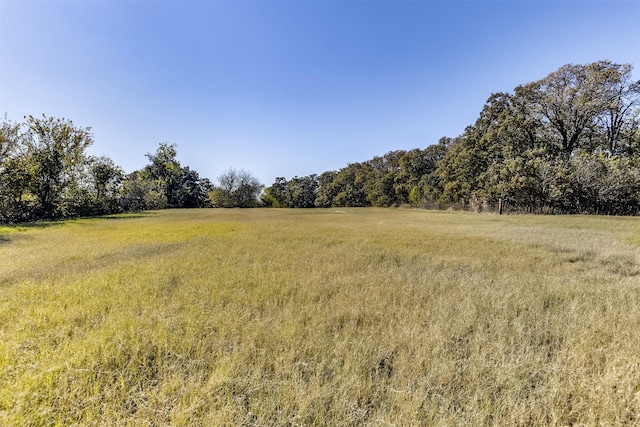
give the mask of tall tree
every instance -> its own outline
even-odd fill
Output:
[[[334,182],[337,175],[337,171],[324,171],[318,178],[318,188],[315,202],[315,206],[327,208],[332,206],[335,198],[339,191],[339,187]]]
[[[214,207],[232,207],[249,208],[258,206],[260,193],[264,187],[259,181],[248,172],[243,170],[238,171],[232,168],[224,172],[218,179],[219,185],[214,188],[209,194],[211,203]]]
[[[65,190],[74,184],[77,178],[74,172],[76,167],[86,160],[84,151],[94,142],[90,127],[85,128],[77,127],[70,120],[51,118],[44,116],[40,118],[28,117],[26,123],[29,131],[28,140],[29,159],[32,169],[32,193],[36,197],[42,218],[52,218],[60,215],[60,202]]]
[[[288,181],[286,189],[286,193],[285,202],[288,207],[295,208],[311,208],[315,207],[315,201],[317,196],[318,186],[318,177],[314,174],[303,177],[295,177]]]
[[[289,184],[285,177],[276,177],[275,181],[270,187],[266,188],[261,197],[263,205],[266,207],[272,207],[279,208],[288,207],[288,186]]]
[[[22,220],[26,219],[20,212],[25,210],[22,201],[22,197],[28,190],[31,178],[30,172],[25,160],[24,152],[21,152],[20,147],[23,141],[22,124],[11,122],[6,116],[0,126],[0,222],[6,222],[16,220]]]
[[[125,177],[122,186],[120,202],[121,206],[124,211],[135,211],[163,209],[167,208],[167,201],[165,191],[165,184],[162,180],[150,178],[144,170],[142,171],[135,171]]]
[[[120,191],[125,175],[123,170],[113,162],[113,160],[105,156],[91,157],[89,165],[89,177],[90,177],[96,212],[101,213],[110,213],[118,210]]]
[[[0,171],[3,166],[5,161],[16,149],[20,143],[21,133],[21,126],[19,123],[15,123],[9,120],[5,114],[4,119],[0,125]]]
[[[391,206],[399,202],[397,193],[396,178],[400,170],[400,158],[405,155],[405,151],[401,150],[387,152],[384,156],[377,156],[370,160],[359,164],[355,171],[353,188],[357,188],[355,180],[362,183],[362,190],[365,194],[366,200],[370,205],[378,207]]]
[[[414,205],[427,204],[431,205],[435,203],[442,192],[441,183],[437,172],[441,161],[444,159],[454,139],[446,137],[441,137],[437,144],[433,144],[427,147],[423,150],[410,150],[406,159],[404,159],[400,170],[406,170],[404,174],[408,179],[408,187],[410,188],[408,196],[408,202]]]
[[[343,207],[362,207],[371,206],[367,198],[365,190],[366,176],[366,170],[361,163],[352,163],[339,171],[335,176],[332,184],[335,188],[336,194],[332,201],[332,206]]]
[[[605,107],[599,117],[598,123],[602,126],[606,144],[606,148],[610,155],[618,153],[622,148],[621,143],[629,146],[632,142],[633,137],[639,126],[640,100],[640,81],[634,81],[631,76],[632,68],[631,64],[614,64],[607,61],[601,63],[605,70],[607,79],[603,79],[605,98]]]
[[[610,114],[608,122],[611,129],[609,143],[614,145],[618,138],[621,121],[628,111],[622,99],[629,94],[627,81],[631,68],[606,61],[600,61],[585,65],[568,64],[538,81],[519,87],[518,91],[524,98],[534,119],[548,125],[550,130],[551,143],[556,144],[567,157],[577,148],[581,148],[591,132],[596,126],[598,120],[613,112],[613,120]]]
[[[174,199],[174,203],[178,206],[185,208],[200,208],[205,207],[209,204],[208,194],[213,188],[213,184],[206,178],[201,178],[197,172],[187,167],[182,167],[179,179],[179,184]]]
[[[164,193],[168,207],[180,207],[177,197],[181,182],[182,169],[180,164],[177,159],[177,152],[175,144],[161,143],[158,147],[155,154],[147,153],[146,155],[150,162],[142,171],[151,179],[160,181],[164,189]]]

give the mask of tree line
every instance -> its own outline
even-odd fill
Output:
[[[289,179],[279,177],[262,195],[263,204],[274,207],[389,206],[455,207],[460,209],[491,210],[505,209],[516,212],[636,215],[640,211],[640,82],[631,78],[631,64],[615,64],[608,60],[584,65],[567,64],[540,80],[518,86],[512,93],[495,93],[489,97],[476,122],[455,138],[443,137],[437,144],[421,149],[393,151],[367,161],[350,164],[340,170]]]
[[[216,185],[177,160],[176,145],[160,143],[156,152],[147,154],[148,165],[127,175],[107,156],[88,156],[85,151],[93,142],[91,128],[78,127],[71,120],[29,116],[20,124],[5,118],[0,127],[0,222],[20,222],[168,208],[237,207],[285,207],[289,208],[393,206],[446,207],[465,209],[545,213],[575,213],[633,215],[640,213],[640,81],[632,80],[632,65],[599,61],[584,65],[568,64],[537,81],[517,86],[512,93],[495,93],[489,97],[476,121],[457,137],[444,137],[437,143],[422,149],[392,151],[364,162],[352,163],[339,170],[288,179],[279,176],[267,189],[248,172],[231,169],[222,173]]]
[[[26,222],[43,219],[48,220],[167,208],[238,207],[257,207],[259,194],[263,187],[247,172],[230,169],[219,177],[219,186],[214,184],[177,160],[176,146],[165,143],[159,144],[156,153],[147,153],[148,165],[127,175],[107,156],[89,156],[85,151],[93,142],[91,128],[78,127],[70,120],[47,117],[26,117],[23,123],[12,122],[5,117],[0,127],[0,222],[7,223]]]

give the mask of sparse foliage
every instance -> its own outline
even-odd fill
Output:
[[[214,186],[213,190],[209,191],[209,199],[213,207],[233,208],[250,208],[258,206],[260,193],[264,187],[259,181],[248,172],[243,170],[238,171],[232,168],[226,171],[218,177],[218,186]]]

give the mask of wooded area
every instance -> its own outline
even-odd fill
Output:
[[[149,165],[128,175],[107,156],[96,157],[87,155],[86,150],[93,142],[91,128],[78,127],[70,120],[48,117],[36,118],[29,115],[23,123],[15,123],[5,119],[0,129],[0,222],[24,222],[41,219],[53,219],[97,215],[148,209],[157,209],[177,207],[205,207],[208,202],[208,193],[213,187],[212,182],[177,162],[175,145],[160,144],[155,154],[147,154]]]
[[[461,209],[498,210],[500,206],[515,212],[636,215],[640,210],[640,133],[639,126],[640,104],[640,82],[631,80],[632,65],[600,61],[586,65],[566,65],[540,80],[516,87],[513,93],[497,93],[490,96],[476,122],[455,138],[443,137],[438,144],[408,151],[394,151],[361,163],[350,164],[340,170],[288,180],[279,177],[264,193],[263,200],[267,205],[289,207],[366,206],[398,206],[406,204],[425,207],[453,207]]]
[[[93,142],[92,129],[79,127],[67,119],[26,117],[24,123],[14,123],[5,118],[0,127],[0,222],[19,222],[178,207],[287,207],[291,208],[388,206],[449,207],[468,209],[544,213],[573,213],[635,215],[640,211],[640,81],[632,80],[632,65],[600,61],[585,65],[566,65],[540,80],[516,87],[512,93],[497,93],[490,96],[475,123],[456,138],[444,137],[436,144],[420,149],[394,151],[364,162],[350,164],[339,170],[288,179],[280,177],[266,190],[248,171],[227,170],[218,179],[218,186],[177,161],[176,145],[161,143],[155,154],[146,154],[150,164],[128,175],[109,158],[88,156],[85,151]]]

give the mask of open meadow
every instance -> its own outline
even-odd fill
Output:
[[[227,425],[447,425],[640,425],[640,218],[620,217],[498,215],[389,209],[240,210],[204,209],[163,211],[17,227],[0,227],[0,426],[78,425],[185,426]]]

